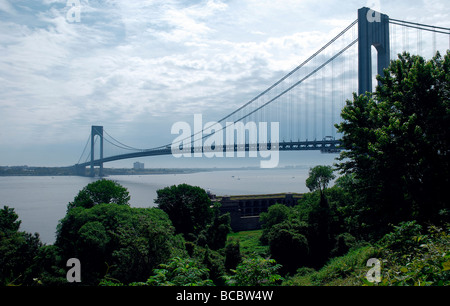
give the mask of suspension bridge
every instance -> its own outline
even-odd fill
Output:
[[[273,140],[270,136],[253,138],[246,132],[244,141],[239,142],[217,143],[207,147],[190,140],[195,139],[204,141],[221,131],[208,126],[190,136],[188,140],[182,139],[178,142],[146,149],[142,149],[129,146],[115,139],[101,126],[92,126],[90,134],[78,163],[74,165],[78,175],[86,175],[86,167],[91,167],[87,175],[95,176],[95,167],[99,167],[98,175],[103,176],[103,163],[134,158],[172,154],[174,146],[186,152],[193,153],[212,151],[217,152],[244,152],[268,150],[290,151],[303,150],[319,150],[323,152],[336,152],[341,150],[339,137],[334,125],[341,121],[340,114],[346,100],[351,98],[353,93],[364,94],[371,91],[376,84],[376,74],[383,75],[383,71],[398,54],[405,51],[432,58],[438,50],[450,49],[450,28],[441,27],[393,19],[386,15],[365,7],[358,10],[357,19],[350,24],[316,52],[272,85],[234,111],[226,115],[216,122],[224,130],[231,125],[241,123],[246,128],[248,123],[279,122],[278,138]]]

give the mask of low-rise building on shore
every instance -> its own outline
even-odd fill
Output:
[[[231,196],[220,196],[210,195],[212,202],[218,202],[222,205],[220,209],[222,213],[230,213],[231,221],[231,227],[234,232],[261,229],[260,218],[260,213],[267,212],[269,207],[275,204],[283,204],[287,206],[293,206],[297,205],[299,199],[304,195],[296,193],[283,193],[281,194],[247,195]]]

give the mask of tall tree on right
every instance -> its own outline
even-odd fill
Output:
[[[339,157],[340,162],[337,166],[341,173],[353,174],[355,196],[359,199],[356,209],[368,232],[380,235],[384,233],[389,225],[414,219],[422,223],[448,221],[449,215],[448,196],[445,191],[449,190],[450,133],[450,50],[442,57],[438,52],[435,57],[428,61],[421,57],[403,53],[385,69],[383,77],[377,76],[379,83],[375,92],[353,97],[353,101],[348,101],[341,114],[343,121],[335,127],[343,134],[342,141],[345,149]]]

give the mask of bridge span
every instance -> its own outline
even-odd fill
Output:
[[[450,50],[450,28],[415,23],[391,18],[385,14],[363,7],[358,10],[356,19],[320,49],[272,85],[244,104],[216,122],[213,126],[221,126],[226,123],[247,125],[249,123],[257,124],[280,123],[275,134],[279,134],[277,138],[268,135],[256,137],[254,132],[241,138],[229,147],[216,140],[213,135],[220,129],[200,125],[200,129],[196,129],[194,124],[194,133],[186,132],[189,137],[181,141],[186,151],[173,149],[171,144],[149,149],[137,149],[117,141],[100,126],[92,126],[91,133],[79,161],[74,167],[79,175],[85,175],[86,167],[90,167],[90,177],[95,175],[94,167],[100,167],[99,174],[103,175],[103,163],[127,159],[174,154],[202,156],[207,152],[222,153],[237,152],[240,158],[239,152],[253,152],[314,150],[324,152],[338,152],[343,149],[336,126],[343,121],[340,115],[347,99],[351,99],[353,95],[365,95],[371,93],[376,80],[372,70],[382,77],[391,60],[398,54],[410,51],[408,31],[417,31],[417,54],[422,55],[422,47],[426,47],[435,57],[436,50],[437,35],[445,36],[444,42],[448,41]],[[422,33],[430,33],[432,43],[427,44],[422,39]],[[210,148],[204,143],[196,143],[195,138],[198,134],[210,144]],[[104,150],[103,144],[114,146],[111,151]],[[100,139],[99,152],[95,153],[97,140]],[[232,103],[225,98],[221,97],[221,103]],[[284,139],[298,139],[298,141],[280,141]],[[86,150],[90,140],[90,151]],[[376,57],[371,56],[374,50]],[[211,108],[218,105],[207,105]],[[195,139],[192,143],[191,136]]]
[[[287,151],[310,151],[315,150],[324,153],[334,153],[338,152],[342,149],[340,140],[336,140],[331,137],[327,137],[322,140],[302,141],[296,141],[282,142],[278,144],[271,144],[271,143],[262,145],[260,150],[260,144],[250,144],[229,146],[223,145],[221,150],[224,154],[227,152],[256,152],[268,150]],[[92,167],[88,176],[95,176],[94,167],[100,167],[99,175],[103,177],[103,165],[104,163],[128,159],[155,156],[172,155],[172,150],[170,146],[167,146],[155,149],[143,150],[139,152],[135,152],[101,158],[87,162],[74,165],[77,174],[85,176],[86,171],[86,167]],[[187,153],[195,154],[193,153],[217,152],[216,148],[200,147],[193,147],[183,151]]]

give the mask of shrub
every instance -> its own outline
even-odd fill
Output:
[[[226,276],[226,284],[233,286],[268,286],[279,285],[283,279],[277,272],[281,267],[274,259],[265,259],[261,257],[257,257],[253,258],[247,258],[242,261],[242,263],[237,266],[236,270],[232,270],[235,274],[230,276]]]
[[[382,242],[381,246],[383,263],[382,270],[382,280],[380,285],[385,286],[446,286],[450,285],[450,236],[448,230],[431,226],[425,235],[418,232],[419,226],[413,222],[406,222],[396,227],[393,233],[386,235]]]
[[[161,264],[158,269],[154,269],[154,275],[149,278],[146,283],[132,283],[131,285],[140,286],[144,285],[151,286],[210,286],[214,284],[209,278],[209,270],[203,267],[200,263],[193,259],[189,258],[174,257],[166,264]]]

